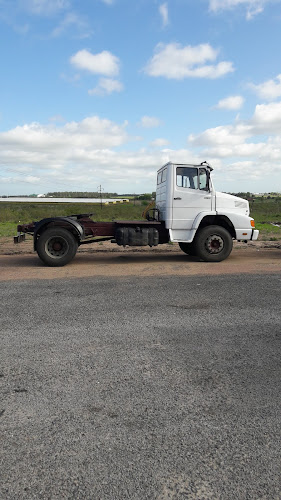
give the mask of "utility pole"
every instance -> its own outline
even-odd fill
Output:
[[[104,190],[100,184],[97,189],[98,189],[98,192],[100,196],[100,204],[102,210],[102,191],[104,191]]]

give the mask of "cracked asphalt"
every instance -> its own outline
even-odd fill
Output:
[[[0,363],[0,460],[0,497],[4,499],[188,499],[205,500],[260,499],[281,500],[280,471],[280,331],[281,319],[280,302],[281,274],[260,274],[204,276],[136,276],[65,278],[0,282],[0,330],[1,340]]]

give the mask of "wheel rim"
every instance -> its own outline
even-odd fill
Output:
[[[68,242],[62,237],[60,236],[54,236],[49,238],[46,242],[45,246],[45,250],[48,255],[53,258],[61,258],[68,254],[69,246]]]
[[[206,248],[210,254],[216,254],[220,253],[223,249],[224,245],[224,241],[221,236],[215,234],[213,235],[212,235],[207,239],[205,244]]]

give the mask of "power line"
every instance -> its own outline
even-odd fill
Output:
[[[101,210],[102,208],[102,191],[104,191],[104,190],[100,184],[97,188],[98,190],[99,196],[100,194],[100,198]]]

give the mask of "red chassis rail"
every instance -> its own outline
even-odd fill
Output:
[[[96,222],[89,217],[93,214],[80,214],[71,216],[47,218],[37,222],[33,222],[29,224],[21,224],[17,226],[18,235],[14,237],[14,242],[18,243],[24,240],[25,234],[30,234],[34,236],[34,244],[40,234],[47,228],[60,226],[61,227],[70,230],[76,234],[79,238],[79,244],[92,243],[96,241],[107,240],[114,240],[117,229],[121,227],[134,228],[148,228],[157,229],[159,236],[159,244],[169,242],[169,235],[164,222],[143,220],[137,221],[126,221]]]

